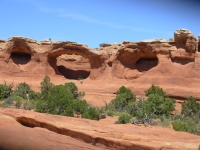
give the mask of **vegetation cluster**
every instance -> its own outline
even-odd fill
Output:
[[[94,120],[98,120],[99,119],[100,109],[96,108],[95,108],[90,105],[84,100],[82,99],[85,94],[84,92],[78,92],[78,88],[77,87],[73,82],[69,82],[64,84],[58,85],[54,85],[54,84],[50,82],[50,78],[47,75],[41,83],[41,91],[39,92],[34,92],[27,83],[24,82],[19,84],[13,91],[13,84],[7,85],[6,83],[0,85],[0,107],[21,108],[28,110],[35,110],[36,112],[54,114],[56,115],[71,116],[77,115],[81,117],[90,119]]]
[[[14,88],[13,84],[0,84],[0,107],[9,108],[17,108],[29,110],[33,110],[37,112],[44,113],[67,116],[77,116],[94,120],[98,120],[106,116],[119,116],[117,123],[123,124],[130,123],[137,125],[160,125],[166,127],[173,127],[174,130],[188,132],[193,134],[200,135],[200,103],[197,102],[196,99],[191,96],[186,99],[182,104],[182,109],[180,113],[176,113],[175,108],[175,100],[169,97],[163,89],[158,86],[152,85],[149,89],[145,91],[145,97],[137,97],[129,89],[124,86],[120,87],[116,94],[116,98],[112,100],[108,105],[106,102],[106,106],[101,108],[96,108],[86,102],[83,98],[85,94],[84,92],[79,92],[77,86],[72,82],[64,83],[66,84],[55,85],[51,82],[49,77],[45,75],[45,77],[41,83],[41,88],[40,92],[34,92],[28,84],[24,82],[19,84]]]

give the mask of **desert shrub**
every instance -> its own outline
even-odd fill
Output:
[[[139,119],[149,116],[149,115],[151,112],[150,110],[146,109],[146,104],[144,100],[142,99],[138,100],[140,101],[129,103],[127,106],[127,112],[138,119]]]
[[[116,115],[117,114],[113,111],[109,110],[106,112],[107,116],[111,116],[112,117]]]
[[[48,112],[48,105],[47,101],[43,100],[37,100],[36,105],[35,111],[37,112],[46,113]]]
[[[57,85],[53,87],[50,91],[48,98],[48,102],[47,106],[48,108],[48,112],[54,114],[58,114],[58,115],[64,112],[67,107],[67,106],[71,106],[73,102],[74,97],[73,97],[72,93],[68,90],[66,88],[64,85]]]
[[[85,93],[83,92],[78,92],[78,94],[77,99],[81,100],[85,95]]]
[[[136,98],[135,95],[130,91],[132,90],[127,89],[127,88],[123,86],[121,87],[120,87],[116,94],[118,95],[116,97],[113,101],[112,99],[112,103],[117,111],[122,111],[126,110],[126,106],[130,103],[135,102]]]
[[[191,119],[186,119],[188,120],[183,119],[185,120],[174,120],[172,123],[172,127],[173,125],[174,130],[179,131],[189,132],[190,133],[200,135],[200,124]]]
[[[158,86],[156,86],[153,84],[149,89],[145,91],[145,95],[148,96],[151,94],[157,94],[161,96],[166,97],[166,95],[167,97],[166,92],[162,91],[164,90]]]
[[[66,83],[64,85],[70,93],[72,93],[74,98],[77,98],[78,96],[78,89],[76,85],[74,84],[76,83],[70,82]]]
[[[131,118],[133,117],[129,114],[127,113],[124,113],[120,114],[120,115],[118,119],[118,123],[123,124],[129,123]]]
[[[61,115],[66,116],[74,117],[72,116],[74,116],[74,112],[72,108],[73,107],[67,106],[63,112],[62,111]]]
[[[42,82],[40,83],[41,87],[41,98],[43,99],[47,99],[51,89],[54,87],[54,84],[50,82],[50,77],[49,76],[45,76]]]
[[[150,112],[154,112],[154,114],[158,116],[163,115],[169,116],[171,113],[171,112],[175,110],[175,100],[167,97],[164,97],[156,93],[154,94],[152,94],[148,95],[148,97],[145,103],[146,103],[146,108],[144,108]]]
[[[36,101],[32,100],[30,101],[26,101],[23,105],[23,109],[28,110],[32,110],[36,108]]]
[[[111,101],[111,103],[107,105],[108,110],[116,111],[126,113],[119,117],[120,119],[128,116],[127,114],[131,115],[136,118],[134,118],[134,124],[137,123],[152,124],[154,123],[154,119],[158,118],[163,115],[166,116],[170,116],[172,111],[174,111],[175,107],[175,100],[168,97],[166,93],[163,90],[163,89],[157,86],[152,85],[145,93],[148,97],[145,101],[141,96],[137,102],[134,94],[128,89],[123,86],[117,91],[117,95],[115,99]]]
[[[2,108],[6,108],[6,105],[4,103],[0,103],[0,107]]]
[[[12,103],[13,105],[14,99],[13,97],[9,97],[3,100],[5,101],[3,102],[5,107],[11,107]]]
[[[160,119],[161,120],[157,122],[157,125],[164,127],[169,127],[171,123],[169,119],[165,119],[167,118],[165,116],[161,116]]]
[[[191,96],[187,98],[182,104],[182,108],[181,115],[182,113],[183,117],[187,117],[196,118],[196,119],[200,118],[200,113],[199,115],[200,111],[200,104],[198,103],[197,103],[196,99]]]
[[[0,100],[5,99],[3,98],[8,98],[11,94],[12,92],[13,84],[7,85],[6,82],[4,84],[0,84]]]
[[[24,82],[19,84],[18,85],[14,91],[13,90],[12,96],[19,96],[24,99],[28,100],[35,99],[37,97],[37,93],[34,92],[27,83]]]
[[[100,114],[96,108],[91,107],[89,108],[83,113],[82,117],[85,118],[93,120],[99,120],[99,116]]]
[[[88,108],[88,103],[84,100],[76,100],[76,98],[73,102],[73,110],[78,113],[83,114]]]
[[[109,103],[106,107],[108,107],[106,109],[110,111],[115,111],[115,104],[114,106],[113,102]]]

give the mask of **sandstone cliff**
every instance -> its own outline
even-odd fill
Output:
[[[87,92],[92,90],[88,86],[92,86],[93,91],[97,91],[102,94],[112,94],[122,85],[126,85],[135,93],[139,95],[153,84],[159,85],[166,90],[168,94],[181,99],[191,95],[200,100],[200,93],[198,88],[200,84],[200,36],[197,40],[190,31],[185,29],[179,29],[174,32],[174,41],[172,40],[168,41],[160,39],[147,40],[136,42],[123,41],[123,43],[105,44],[101,44],[100,49],[92,49],[85,45],[73,42],[65,41],[60,41],[56,42],[50,41],[41,41],[39,42],[28,38],[20,37],[13,37],[5,41],[0,39],[0,75],[3,80],[32,82],[32,86],[39,88],[39,83],[44,77],[46,75],[50,76],[55,82],[63,82],[71,80],[85,79],[84,84],[79,87]]]

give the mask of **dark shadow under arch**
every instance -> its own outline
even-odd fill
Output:
[[[136,67],[139,72],[142,72],[147,71],[157,66],[158,64],[158,59],[157,58],[151,59],[146,58],[143,58],[139,59],[136,63]]]
[[[174,63],[178,63],[182,65],[185,65],[189,63],[194,62],[193,60],[186,60],[176,59],[172,59],[173,64]]]
[[[15,64],[18,64],[23,65],[28,63],[31,59],[31,54],[19,52],[12,52],[10,56],[10,57]]]
[[[85,79],[89,77],[90,73],[90,71],[82,70],[75,70],[69,69],[62,65],[58,66],[57,67],[59,71],[65,78],[70,79],[77,80],[81,79]]]

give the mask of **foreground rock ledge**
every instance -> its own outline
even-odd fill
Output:
[[[173,131],[172,129],[159,127],[143,127],[137,126],[130,124],[123,125],[119,124],[114,124],[114,122],[107,120],[95,121],[84,119],[38,113],[24,110],[14,109],[4,109],[0,108],[0,149],[11,150],[19,149],[24,150],[28,149],[31,150],[50,149],[48,150],[61,149],[101,149],[140,150],[154,150],[175,149],[177,150],[192,149],[196,150],[200,144],[200,136],[193,135],[188,133],[180,132]]]

